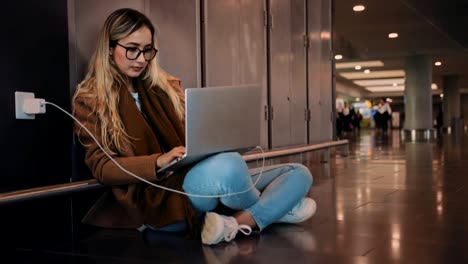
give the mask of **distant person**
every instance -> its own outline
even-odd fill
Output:
[[[337,134],[338,138],[341,138],[342,136],[343,131],[344,127],[344,120],[343,114],[344,104],[344,100],[340,98],[336,98],[336,112],[335,110],[336,126]]]
[[[343,125],[343,130],[347,132],[349,132],[353,130],[353,121],[352,123],[353,115],[353,110],[349,107],[349,103],[345,101],[344,106],[342,113]]]
[[[383,131],[381,132],[387,133],[388,129],[388,124],[391,117],[392,110],[388,102],[387,102],[382,98],[377,106],[376,111],[377,109],[376,115],[378,115],[379,122],[380,124],[380,129]]]
[[[361,114],[359,109],[357,109],[355,113],[353,121],[354,121],[354,127],[357,132],[359,132],[361,127],[360,126],[360,122],[361,122],[363,118],[362,114]]]

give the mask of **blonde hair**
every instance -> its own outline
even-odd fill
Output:
[[[109,152],[115,154],[111,147],[114,146],[117,151],[122,151],[122,143],[129,142],[129,136],[126,131],[118,111],[120,89],[127,89],[126,84],[126,76],[121,73],[114,63],[110,53],[110,48],[114,47],[118,40],[126,37],[142,27],[147,27],[151,30],[153,47],[155,43],[154,32],[154,27],[150,21],[144,14],[132,9],[125,8],[114,11],[106,20],[101,30],[96,48],[90,60],[89,65],[88,72],[84,79],[77,89],[72,100],[73,106],[78,97],[85,98],[90,98],[96,101],[94,111],[101,124],[100,126],[101,138],[103,146]],[[171,86],[168,80],[171,76],[159,67],[155,58],[148,63],[146,68],[138,78],[141,79],[145,89],[161,88],[167,94],[175,108],[175,111],[180,120],[183,120],[184,110],[179,93]]]

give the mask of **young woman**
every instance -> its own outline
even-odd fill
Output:
[[[258,178],[261,168],[249,170],[245,162],[238,153],[224,153],[212,156],[194,165],[169,175],[159,175],[156,170],[184,154],[184,99],[180,81],[162,70],[155,59],[157,52],[153,25],[145,15],[133,9],[119,9],[112,13],[106,20],[99,37],[96,49],[90,61],[88,73],[76,90],[73,100],[74,116],[93,133],[105,150],[122,167],[148,181],[173,189],[192,194],[215,196],[210,198],[189,196],[161,189],[139,180],[121,170],[99,147],[92,137],[76,124],[76,135],[85,149],[85,162],[96,179],[103,184],[110,186],[110,190],[97,202],[84,218],[84,222],[104,227],[125,228],[149,227],[154,229],[170,231],[188,231],[192,236],[201,237],[203,244],[212,244],[233,239],[239,231],[247,235],[252,232],[252,228],[260,230],[275,222],[295,223],[307,220],[315,213],[316,207],[314,200],[306,197],[312,182],[312,176],[307,168],[299,164],[287,164],[265,167],[260,181],[255,187],[241,194],[225,196],[234,193],[248,190]],[[214,211],[220,204],[236,212],[231,215],[223,215]]]

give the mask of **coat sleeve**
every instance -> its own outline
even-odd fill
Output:
[[[84,146],[85,152],[85,162],[88,167],[95,178],[100,182],[107,185],[121,185],[139,182],[140,180],[130,175],[119,168],[104,152],[98,145],[91,135],[86,131],[77,123],[75,123],[75,131],[78,141]],[[156,154],[140,156],[124,156],[117,154],[110,154],[113,159],[121,166],[127,170],[146,180],[151,181],[158,180],[156,173],[156,160],[162,153],[156,153]],[[74,114],[77,119],[81,123],[90,131],[102,147],[100,128],[100,123],[93,109],[95,102],[93,98],[75,98]],[[117,149],[112,149],[113,152],[118,153]]]

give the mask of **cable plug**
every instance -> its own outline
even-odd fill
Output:
[[[45,113],[46,111],[46,107],[45,100],[40,98],[34,98],[32,99],[25,99],[23,105],[23,109],[24,113],[32,115],[34,114],[38,114]]]

